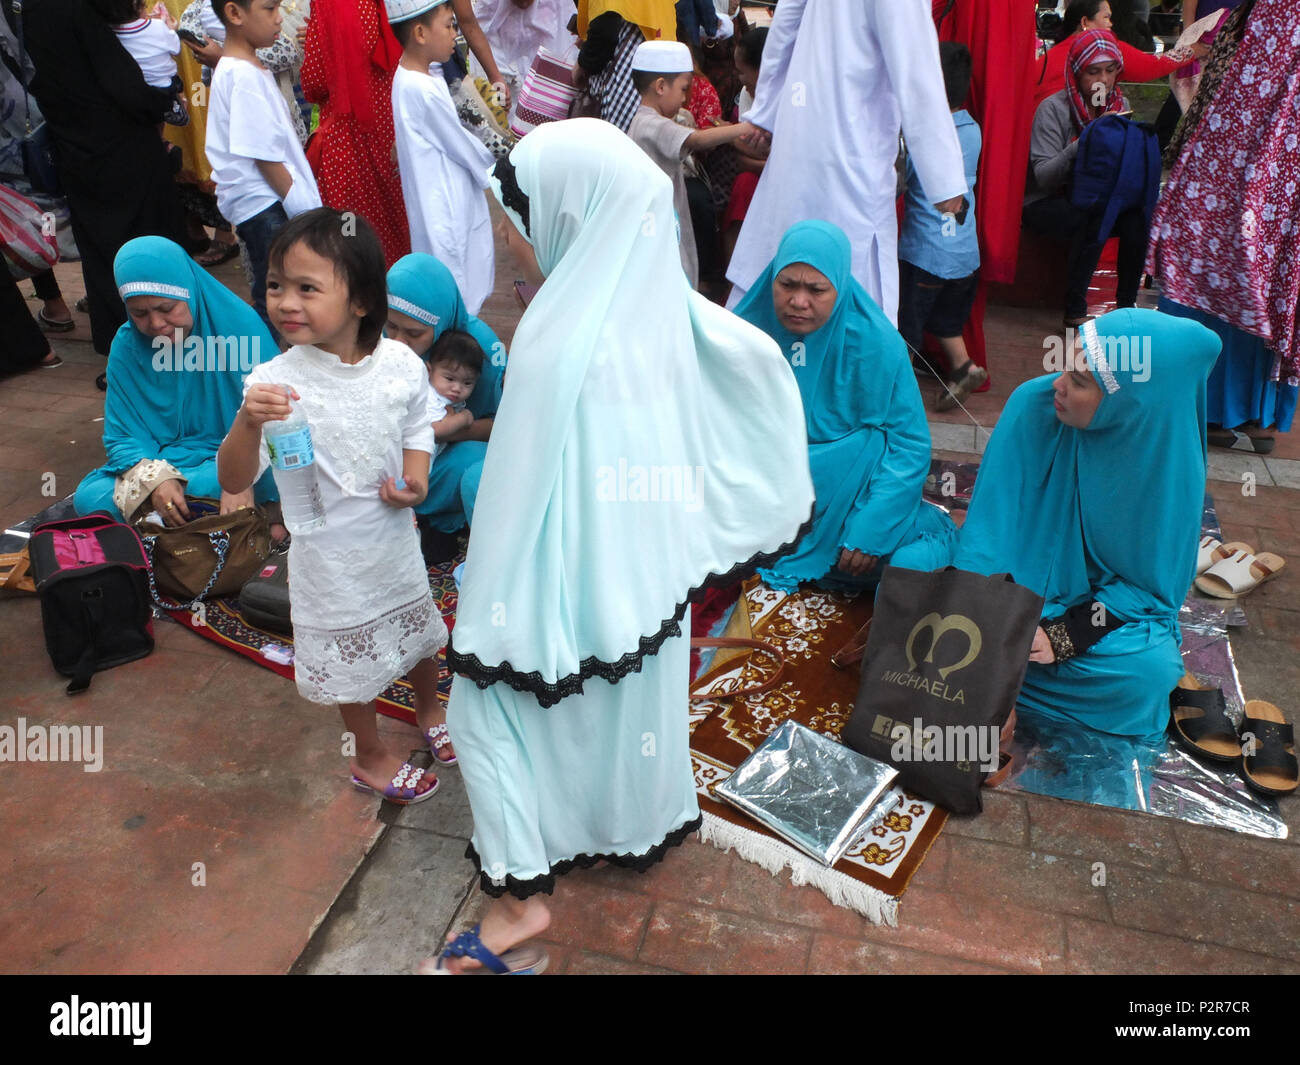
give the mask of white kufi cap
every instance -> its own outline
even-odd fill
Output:
[[[631,70],[672,75],[688,73],[695,70],[690,50],[686,45],[675,41],[656,40],[643,42],[635,49]]]
[[[448,0],[385,0],[385,11],[390,24],[412,19],[425,13]]]

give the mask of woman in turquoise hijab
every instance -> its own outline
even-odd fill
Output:
[[[947,563],[956,531],[945,512],[922,501],[922,488],[932,460],[927,419],[903,339],[851,273],[851,246],[842,229],[823,221],[804,221],[789,228],[773,260],[736,309],[736,313],[778,341],[792,368],[802,397],[816,499],[812,526],[794,552],[760,574],[768,585],[792,593],[801,581],[854,582],[877,576],[885,563],[927,571]]]
[[[120,248],[114,263],[115,280],[129,316],[112,341],[108,365],[103,437],[107,463],[84,478],[73,497],[79,515],[103,510],[127,522],[153,508],[168,526],[182,525],[190,516],[184,496],[219,498],[223,514],[247,504],[278,499],[269,469],[251,492],[234,497],[222,492],[216,474],[216,453],[241,404],[243,377],[261,360],[273,358],[278,350],[262,320],[247,304],[204,270],[177,244],[159,236],[132,239]]]
[[[1079,329],[1079,351],[1064,372],[1027,381],[1010,396],[983,459],[968,516],[961,531],[956,566],[985,574],[1004,573],[1044,596],[1044,619],[1036,636],[1018,706],[1059,722],[1074,722],[1105,733],[1158,743],[1169,718],[1169,694],[1183,673],[1177,615],[1194,577],[1206,478],[1205,423],[1206,378],[1215,363],[1221,343],[1212,331],[1194,322],[1148,310],[1128,309],[1112,312]]]
[[[431,468],[428,495],[416,510],[436,531],[454,533],[471,521],[489,435],[500,400],[506,360],[505,346],[488,326],[468,312],[451,271],[434,256],[414,252],[399,259],[388,272],[389,314],[386,335],[408,345],[423,358],[443,331],[450,329],[468,333],[477,341],[485,356],[482,374],[466,404],[476,421],[456,437],[438,456]]]

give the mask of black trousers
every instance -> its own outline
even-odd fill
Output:
[[[10,275],[8,269],[0,269],[0,336],[4,337],[0,345],[0,373],[13,373],[34,367],[51,349],[47,339],[32,316],[18,284]]]
[[[1073,205],[1065,195],[1047,198],[1025,206],[1023,210],[1023,225],[1040,234],[1069,244],[1064,314],[1065,318],[1081,318],[1087,314],[1087,291],[1105,243],[1098,233],[1103,212],[1088,213]],[[1134,208],[1118,216],[1111,236],[1119,237],[1117,307],[1134,307],[1141,278],[1147,244],[1148,226],[1141,209]]]
[[[34,290],[37,297],[44,302],[62,297],[61,291],[52,269],[36,274],[32,279]]]

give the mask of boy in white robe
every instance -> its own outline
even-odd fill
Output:
[[[743,225],[726,275],[734,286],[728,306],[735,306],[769,263],[787,229],[799,220],[822,219],[841,227],[853,245],[853,275],[894,322],[898,303],[896,164],[901,129],[927,200],[942,213],[958,213],[966,188],[960,144],[948,108],[938,56],[938,44],[929,0],[780,0],[766,42],[753,108],[739,117],[772,134],[771,152]]]
[[[469,313],[475,315],[495,285],[494,242],[486,196],[487,174],[494,161],[490,152],[461,125],[440,66],[450,58],[457,38],[453,11],[447,0],[385,0],[389,21],[404,53],[393,79],[392,98],[397,156],[413,251],[434,255],[451,270]]]

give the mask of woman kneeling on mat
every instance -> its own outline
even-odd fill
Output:
[[[216,475],[216,452],[242,403],[242,380],[255,364],[273,358],[279,350],[258,314],[193,260],[178,244],[159,236],[136,237],[122,246],[114,262],[115,280],[129,316],[112,341],[108,363],[103,435],[107,464],[87,475],[75,491],[74,506],[80,516],[101,510],[128,522],[152,508],[167,526],[181,526],[191,518],[185,496],[219,498],[221,514],[255,502],[279,500],[270,469],[249,491],[235,495],[221,491]],[[273,533],[283,536],[283,529],[273,525]]]
[[[455,533],[471,520],[488,441],[500,399],[505,367],[505,346],[485,323],[468,312],[452,272],[435,256],[416,252],[400,258],[388,272],[388,304],[387,336],[405,343],[426,361],[434,342],[448,329],[472,335],[485,355],[481,376],[465,405],[474,416],[473,423],[452,436],[431,467],[428,496],[415,510],[430,527],[444,534]]]
[[[1004,572],[1044,597],[1043,620],[1036,633],[1018,705],[1051,718],[1076,722],[1101,732],[1158,741],[1169,720],[1169,696],[1183,672],[1177,614],[1195,575],[1206,478],[1205,387],[1221,345],[1214,333],[1197,323],[1148,310],[1115,311],[1081,327],[1072,369],[1026,382],[1009,397],[981,464],[971,506],[960,535],[956,566],[988,575]]]
[[[812,527],[794,552],[760,574],[769,586],[792,593],[801,581],[860,583],[877,576],[885,563],[930,571],[948,562],[956,530],[944,510],[922,501],[922,488],[930,467],[930,437],[923,404],[902,337],[851,273],[851,247],[842,229],[823,221],[804,221],[789,228],[775,257],[735,310],[778,342],[792,367],[802,397],[816,498]]]

